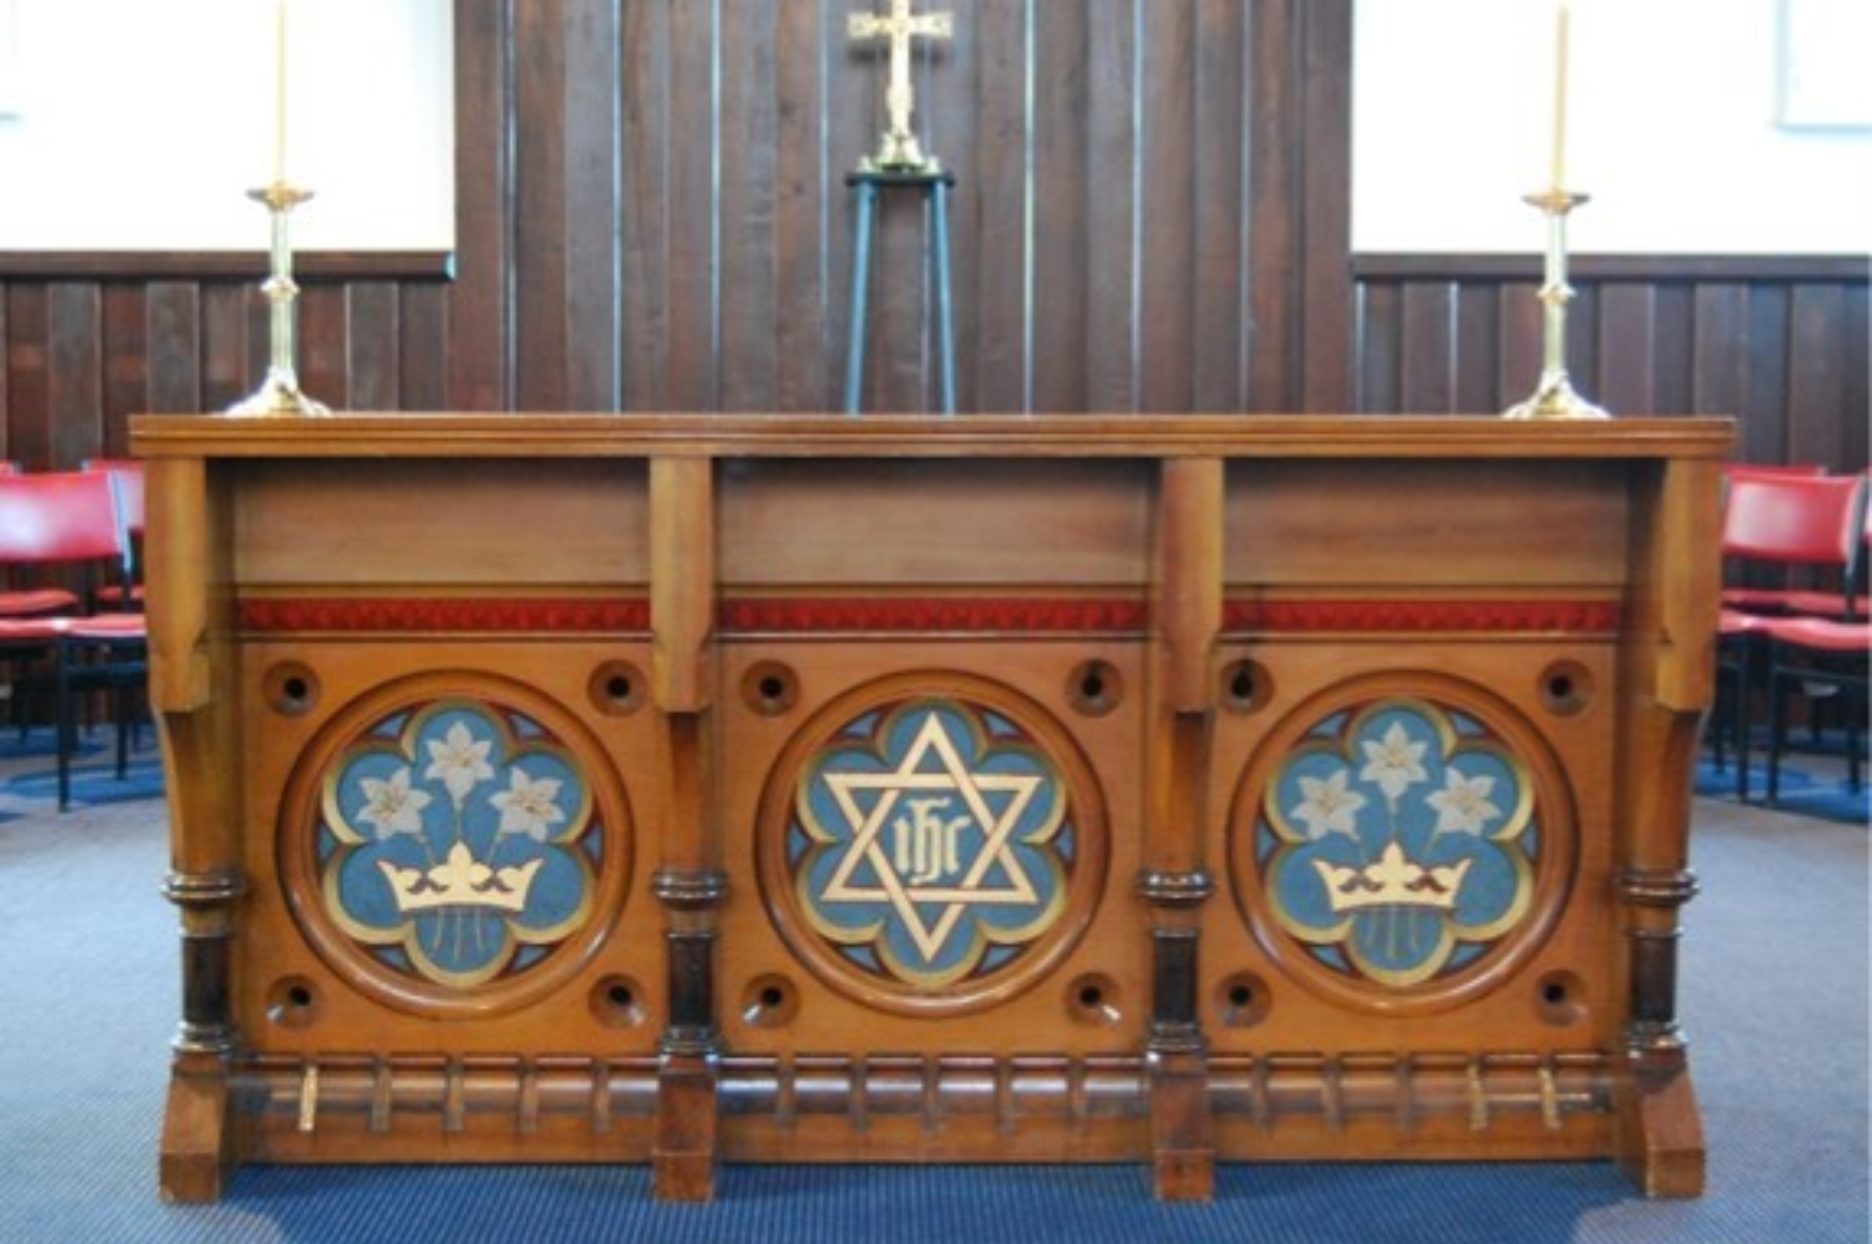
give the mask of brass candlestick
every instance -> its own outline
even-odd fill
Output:
[[[1580,396],[1571,386],[1566,367],[1566,310],[1575,293],[1567,280],[1566,218],[1573,209],[1588,202],[1590,197],[1556,187],[1545,192],[1526,196],[1524,201],[1541,210],[1548,217],[1548,245],[1546,254],[1544,283],[1539,295],[1544,307],[1544,352],[1542,372],[1533,396],[1509,409],[1502,417],[1515,420],[1581,419],[1610,419],[1610,413]]]
[[[300,388],[296,372],[296,301],[299,289],[292,276],[292,254],[289,241],[288,216],[293,208],[313,197],[311,191],[293,187],[278,179],[269,186],[249,191],[247,196],[268,207],[271,218],[271,276],[261,287],[270,304],[270,365],[260,388],[227,410],[229,415],[248,417],[319,416],[331,414],[329,407],[307,396]]]

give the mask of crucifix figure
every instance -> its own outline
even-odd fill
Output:
[[[934,158],[926,158],[911,128],[914,98],[911,68],[912,39],[920,37],[945,40],[953,37],[953,15],[949,13],[912,15],[912,0],[891,0],[891,12],[887,17],[871,13],[851,13],[849,20],[849,36],[855,40],[888,39],[890,47],[890,73],[887,101],[890,123],[877,155],[866,160],[865,168],[887,171],[936,172],[940,166]]]

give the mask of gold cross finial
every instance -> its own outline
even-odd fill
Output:
[[[876,157],[865,160],[868,167],[889,171],[937,172],[939,162],[925,156],[911,128],[914,100],[911,66],[912,40],[917,37],[945,40],[953,37],[953,14],[947,13],[912,15],[912,0],[891,0],[890,14],[852,13],[849,20],[849,35],[854,40],[889,40],[890,74],[887,102],[890,122]]]

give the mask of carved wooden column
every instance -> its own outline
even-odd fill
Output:
[[[715,567],[712,462],[705,458],[656,458],[651,463],[651,580],[653,645],[652,693],[668,725],[670,818],[661,829],[661,864],[652,889],[669,913],[666,935],[669,1017],[661,1043],[654,1162],[655,1193],[662,1199],[696,1201],[712,1197],[717,1125],[717,1095],[720,1049],[714,970],[717,911],[728,893],[712,799],[713,620]]]
[[[1206,783],[1212,721],[1211,657],[1221,622],[1223,465],[1220,459],[1170,459],[1163,464],[1157,513],[1152,606],[1146,826],[1139,895],[1152,906],[1152,1015],[1147,1040],[1155,1190],[1164,1199],[1206,1199],[1213,1194],[1214,1151],[1208,1099],[1207,1047],[1198,1012],[1199,908],[1215,888],[1203,856]]]
[[[245,882],[239,837],[240,768],[233,727],[232,656],[228,632],[229,519],[219,495],[210,493],[202,459],[152,461],[146,468],[150,539],[146,554],[151,662],[149,693],[160,735],[170,799],[172,868],[163,891],[181,910],[182,1020],[176,1037],[160,1153],[160,1191],[166,1199],[190,1203],[217,1199],[234,1156],[229,1097],[230,1061],[239,1040],[232,1010],[232,949]]]
[[[1626,1067],[1619,1100],[1621,1160],[1648,1196],[1700,1196],[1704,1186],[1705,1146],[1676,1011],[1678,911],[1696,893],[1695,877],[1687,868],[1687,845],[1695,754],[1703,718],[1712,701],[1715,622],[1719,592],[1719,468],[1716,462],[1678,460],[1633,466],[1631,582],[1621,673],[1623,708],[1618,747],[1621,823],[1617,828],[1618,866],[1616,885],[1625,942],[1621,953],[1628,1011],[1623,1031]]]

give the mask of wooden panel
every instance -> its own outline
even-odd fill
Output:
[[[964,473],[949,463],[860,462],[850,463],[733,463],[724,468],[721,504],[722,580],[728,587],[853,584],[879,575],[946,584],[996,584],[1033,588],[1068,582],[1140,587],[1148,581],[1148,472],[1142,463],[977,464]],[[865,539],[850,539],[850,515],[865,513]]]
[[[49,464],[51,447],[47,287],[34,284],[16,284],[8,287],[6,368],[8,372],[8,419],[5,448],[8,459],[30,468],[42,468]]]
[[[647,477],[642,463],[565,463],[549,479],[500,464],[432,461],[395,463],[270,464],[243,475],[235,522],[235,560],[241,583],[260,588],[376,585],[388,591],[487,582],[535,585],[626,585],[647,582]],[[336,524],[328,519],[339,499],[348,521]]]
[[[1237,463],[1229,470],[1226,506],[1226,579],[1236,589],[1293,586],[1457,587],[1486,583],[1496,587],[1612,586],[1622,582],[1626,568],[1626,495],[1624,475],[1601,464],[1556,465],[1450,463],[1344,464],[1283,462],[1276,467]]]
[[[101,321],[101,296],[98,284],[87,282],[63,282],[50,285],[48,300],[48,404],[51,463],[74,465],[86,458],[100,455],[104,445],[103,424]]]
[[[347,327],[345,346],[345,391],[333,397],[348,409],[400,409],[400,307],[397,287],[391,283],[361,282],[345,287]]]

